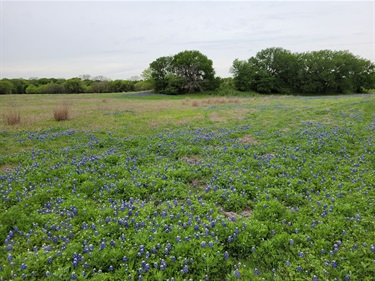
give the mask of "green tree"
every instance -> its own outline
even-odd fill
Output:
[[[67,80],[66,80],[63,85],[66,93],[83,93],[85,89],[84,90],[84,86],[80,78],[72,78]]]
[[[89,91],[93,93],[107,93],[111,92],[111,86],[109,81],[95,81],[91,86]]]
[[[26,94],[40,94],[44,92],[44,85],[41,85],[37,86],[33,84],[29,84],[29,85],[26,89]]]
[[[357,59],[354,63],[352,70],[349,74],[350,74],[350,78],[355,92],[360,93],[364,92],[368,89],[372,89],[375,88],[375,64],[370,61],[365,59],[357,58]]]
[[[13,94],[24,94],[26,93],[26,89],[29,84],[29,82],[27,80],[23,79],[11,79],[10,81],[13,85]]]
[[[1,95],[8,94],[12,94],[13,89],[13,85],[10,81],[6,79],[2,79],[1,81],[0,79],[0,93]]]
[[[218,87],[217,82],[215,79],[215,72],[213,68],[213,62],[204,55],[198,51],[194,50],[192,51],[184,51],[177,54],[173,58],[173,73],[180,78],[178,83],[182,82],[182,88],[184,92],[201,92],[207,90],[212,90]]]
[[[231,68],[230,71],[233,75],[235,88],[240,91],[248,91],[252,90],[251,83],[251,74],[250,63],[247,61],[235,59]]]
[[[127,92],[134,91],[134,84],[136,83],[135,81],[123,80],[115,80],[109,82],[110,86],[110,91],[113,92]]]
[[[233,74],[236,88],[241,91],[252,90],[262,93],[323,93],[363,92],[367,89],[375,87],[375,65],[370,61],[357,57],[346,51],[338,51],[324,50],[295,54],[281,48],[269,48],[259,52],[253,57],[246,61],[235,60],[231,69]]]
[[[169,94],[181,94],[191,92],[198,92],[216,89],[219,85],[218,81],[215,77],[215,72],[212,65],[212,61],[198,51],[183,51],[173,56],[161,57],[152,62],[149,68],[151,73],[150,78],[153,83],[154,89],[157,92]]]
[[[56,83],[52,82],[49,83],[45,85],[44,85],[43,89],[43,93],[48,94],[59,94],[64,93],[64,86],[61,84]]]
[[[157,92],[163,92],[166,88],[168,84],[168,75],[173,73],[172,70],[172,63],[173,57],[169,56],[164,56],[166,57],[161,57],[157,59],[150,64],[151,74],[151,76],[153,83],[154,90]]]

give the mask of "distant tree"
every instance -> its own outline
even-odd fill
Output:
[[[349,72],[351,83],[352,81],[353,88],[355,92],[360,93],[365,92],[366,90],[375,88],[375,64],[368,60],[360,58],[356,58],[358,59],[353,62],[353,67],[352,71]]]
[[[67,80],[63,83],[65,93],[82,93],[85,91],[84,86],[80,78],[72,78]]]
[[[263,93],[288,93],[292,91],[293,85],[293,80],[295,77],[297,68],[296,57],[287,50],[280,48],[268,48],[257,53],[256,56],[252,57],[247,61],[241,61],[237,59],[233,62],[231,70],[233,74],[236,88],[242,91],[247,91],[252,90]]]
[[[89,91],[93,93],[107,93],[111,92],[111,86],[109,81],[97,81],[99,82],[94,82],[91,86]]]
[[[151,77],[154,85],[154,91],[169,94],[179,94],[191,92],[199,92],[214,89],[218,87],[218,82],[215,76],[215,72],[212,65],[212,61],[198,51],[184,51],[172,56],[164,57],[160,57],[150,64]]]
[[[26,93],[26,89],[29,84],[29,82],[27,80],[23,79],[19,78],[21,79],[11,79],[10,82],[11,82],[13,86],[13,90],[12,93],[15,94],[24,94]]]
[[[359,58],[346,51],[337,51],[325,50],[294,54],[287,50],[280,48],[269,48],[259,52],[247,61],[234,60],[231,70],[234,78],[236,88],[241,91],[252,90],[262,93],[337,93],[352,91],[357,92],[361,92],[367,89],[375,87],[375,65],[369,61]]]
[[[26,94],[39,94],[43,93],[44,89],[44,85],[41,85],[37,86],[33,84],[29,84],[27,88],[26,89]]]
[[[48,83],[49,84],[44,85],[43,89],[43,93],[48,94],[59,94],[64,93],[64,86],[61,84],[56,83],[52,82]]]
[[[235,59],[237,60],[234,60],[233,64],[230,70],[234,77],[234,84],[236,88],[237,89],[241,91],[248,91],[252,90],[251,81],[251,71],[250,64],[246,61]]]
[[[142,80],[148,80],[152,79],[152,70],[150,67],[146,69],[142,72],[141,76]]]
[[[109,82],[110,86],[110,92],[125,92],[134,91],[134,89],[135,81],[123,80],[115,80]]]
[[[102,75],[100,75],[93,77],[92,80],[95,81],[106,81],[110,80],[110,79]]]
[[[81,78],[81,80],[86,81],[87,80],[91,80],[91,75],[89,74],[83,74],[78,77]]]
[[[173,57],[169,56],[164,56],[166,57],[160,57],[154,61],[150,64],[151,73],[151,77],[154,84],[154,90],[157,92],[163,92],[166,88],[168,85],[168,79],[167,75],[172,74],[173,69],[172,66]]]
[[[132,81],[138,81],[142,79],[138,76],[132,76],[127,80]]]
[[[137,81],[134,85],[134,91],[141,91],[152,90],[153,88],[153,83],[149,80],[140,80],[142,81]]]
[[[217,82],[215,79],[215,72],[213,68],[213,62],[204,55],[198,51],[184,51],[177,54],[173,57],[173,67],[174,73],[180,78],[182,78],[183,85],[183,89],[187,92],[201,92],[207,90],[211,90],[217,87]]]
[[[1,95],[8,94],[12,94],[13,86],[13,85],[10,81],[6,79],[2,79],[1,81],[0,79],[0,93]]]

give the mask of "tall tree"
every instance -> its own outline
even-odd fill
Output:
[[[198,92],[215,89],[218,85],[215,76],[215,72],[212,65],[212,61],[210,60],[204,55],[198,51],[184,51],[172,56],[158,58],[150,64],[151,77],[154,84],[154,91],[169,94],[179,94],[191,92]]]

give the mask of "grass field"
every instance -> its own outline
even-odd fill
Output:
[[[132,93],[120,94],[45,95],[0,96],[0,213],[0,280],[372,280],[375,275],[375,95],[359,95],[305,97],[252,95],[226,98],[208,95],[171,96]],[[69,120],[57,122],[54,118],[54,111],[62,106],[69,111]],[[7,120],[17,117],[19,122],[11,126]]]

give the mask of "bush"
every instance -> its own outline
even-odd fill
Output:
[[[20,116],[20,112],[12,110],[7,114],[5,116],[5,123],[8,125],[14,125],[19,124],[21,119]]]
[[[60,106],[55,108],[54,111],[54,119],[57,121],[64,121],[69,119],[69,110],[68,105],[62,105]]]

